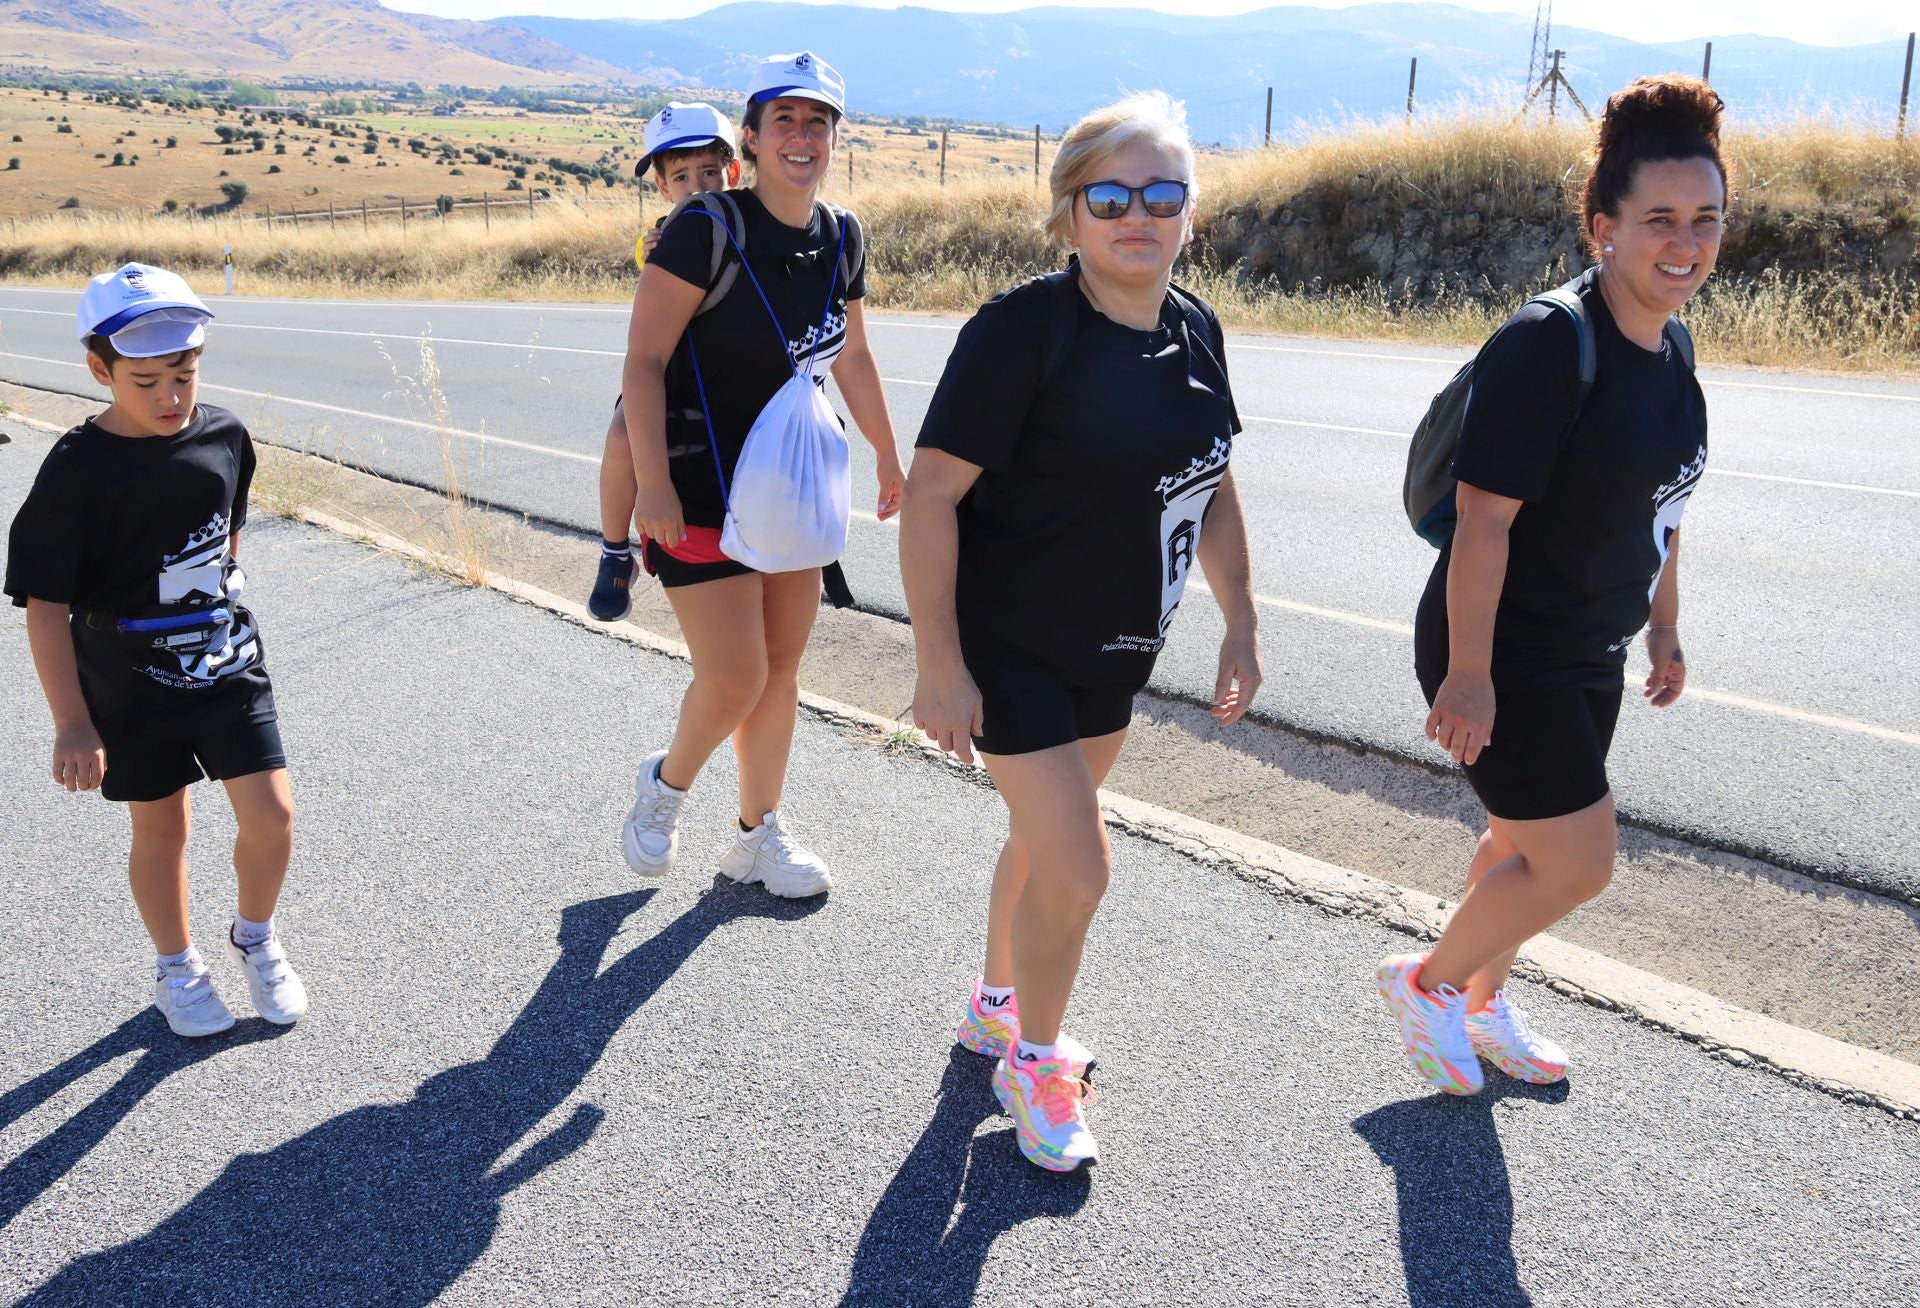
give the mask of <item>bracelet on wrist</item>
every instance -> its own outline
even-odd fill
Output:
[[[1660,631],[1670,631],[1677,630],[1677,623],[1671,624],[1648,625],[1645,630],[1649,632]]]

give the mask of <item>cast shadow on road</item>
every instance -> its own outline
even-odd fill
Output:
[[[234,1048],[283,1034],[285,1030],[257,1018],[241,1021],[223,1035],[194,1040],[174,1036],[157,1010],[150,1007],[129,1018],[92,1045],[19,1086],[0,1095],[0,1131],[8,1127],[98,1069],[136,1051],[141,1055],[112,1085],[0,1169],[0,1229],[4,1227],[50,1187],[59,1181],[169,1076]]]
[[[1465,1303],[1490,1308],[1528,1308],[1534,1300],[1521,1285],[1512,1246],[1514,1215],[1512,1190],[1495,1122],[1498,1102],[1506,1097],[1558,1104],[1569,1096],[1569,1082],[1537,1087],[1489,1071],[1486,1090],[1470,1099],[1437,1094],[1384,1106],[1355,1120],[1353,1128],[1395,1174],[1399,1222],[1399,1240],[1408,1297],[1414,1308],[1448,1308]]]
[[[238,1156],[208,1187],[142,1238],[77,1259],[31,1295],[27,1302],[57,1304],[157,1302],[247,1306],[260,1300],[259,1276],[268,1274],[277,1300],[313,1304],[425,1305],[445,1290],[488,1249],[506,1195],[586,1144],[605,1113],[581,1103],[561,1124],[508,1159],[522,1139],[575,1093],[615,1035],[717,928],[747,916],[799,917],[819,907],[819,901],[786,901],[719,880],[691,909],[602,970],[603,961],[626,919],[654,897],[651,889],[574,904],[562,911],[560,953],[533,997],[485,1057],[431,1076],[407,1102],[354,1108],[265,1153]]]
[[[1090,1195],[1090,1176],[1085,1170],[1063,1175],[1048,1173],[1026,1161],[1019,1151],[1011,1128],[976,1137],[978,1125],[1001,1111],[990,1086],[991,1063],[956,1044],[938,1091],[933,1116],[875,1207],[858,1244],[841,1308],[851,1305],[971,1304],[991,1245],[999,1235],[1035,1217],[1065,1217],[1077,1212]]]

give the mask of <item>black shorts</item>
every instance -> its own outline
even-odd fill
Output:
[[[106,753],[107,765],[101,788],[104,798],[118,802],[160,801],[204,777],[221,781],[287,766],[271,688],[249,687],[238,695],[223,695],[204,712],[182,713],[158,722],[97,723]]]
[[[963,642],[963,659],[983,698],[982,733],[972,738],[976,750],[995,755],[1025,754],[1123,731],[1130,724],[1137,687],[1085,686],[1071,684],[1063,673],[1042,660],[998,642]]]
[[[678,559],[669,553],[655,540],[646,538],[643,545],[641,561],[648,574],[657,578],[663,587],[672,588],[750,574],[756,570],[731,558],[713,562],[689,562]]]
[[[1503,689],[1496,683],[1496,705],[1491,744],[1483,748],[1475,763],[1463,767],[1470,784],[1490,815],[1513,822],[1558,818],[1584,809],[1604,798],[1610,789],[1605,766],[1623,696],[1622,688],[1516,687]],[[1422,676],[1422,690],[1430,707],[1440,681]]]

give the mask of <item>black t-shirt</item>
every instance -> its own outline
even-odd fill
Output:
[[[1067,312],[1049,284],[1035,280],[988,302],[961,330],[917,439],[917,447],[941,450],[984,469],[960,505],[956,609],[963,643],[1005,642],[1060,669],[1075,685],[1144,686],[1195,561],[1202,523],[1227,466],[1233,436],[1240,430],[1225,369],[1223,335],[1212,309],[1203,305],[1208,339],[1192,341],[1186,317],[1169,295],[1156,330],[1142,332],[1102,316],[1076,289],[1070,299],[1078,319],[1070,346],[1051,379],[1042,378],[1054,313]]]
[[[268,687],[261,643],[250,612],[236,603],[245,579],[230,549],[230,536],[243,525],[256,456],[241,420],[224,409],[201,404],[187,427],[172,437],[132,438],[113,435],[89,420],[65,434],[48,453],[11,527],[4,588],[17,608],[30,598],[69,605],[81,687],[96,725],[148,725],[174,714],[193,713],[214,692],[224,695]],[[192,635],[130,637],[85,620],[179,618],[198,609],[227,609],[231,620],[209,640]]]
[[[1512,524],[1508,566],[1496,616],[1492,665],[1496,678],[1511,684],[1619,687],[1628,646],[1649,617],[1652,595],[1686,504],[1707,463],[1707,414],[1701,387],[1670,341],[1650,352],[1622,336],[1590,271],[1579,285],[1596,337],[1595,385],[1570,428],[1579,386],[1575,328],[1567,313],[1549,306],[1527,305],[1488,343],[1477,364],[1454,469],[1458,481],[1524,502]],[[1415,653],[1424,678],[1444,677],[1448,660],[1445,584],[1452,551],[1443,549],[1420,605]]]
[[[670,472],[686,524],[719,528],[724,523],[724,505],[687,342],[696,345],[720,456],[731,487],[733,471],[749,430],[770,398],[812,354],[819,385],[844,347],[848,301],[866,295],[864,238],[856,218],[841,209],[851,286],[839,282],[834,233],[825,218],[825,205],[817,203],[808,228],[792,228],[774,218],[750,189],[730,192],[744,218],[746,263],[779,320],[777,329],[752,282],[742,274],[719,303],[693,320],[669,362],[666,374],[666,433]],[[715,220],[683,213],[667,225],[648,263],[702,288],[710,288]],[[739,259],[729,244],[719,274]]]

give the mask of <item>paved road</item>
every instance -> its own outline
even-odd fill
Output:
[[[228,1036],[185,1046],[142,1007],[144,940],[121,885],[121,814],[43,783],[41,717],[18,617],[0,619],[0,713],[0,779],[11,799],[0,841],[0,1295],[43,1304],[821,1304],[1804,1304],[1901,1302],[1919,1274],[1920,1133],[1911,1125],[1708,1058],[1686,1043],[1531,988],[1523,998],[1580,1059],[1569,1086],[1548,1094],[1504,1083],[1472,1103],[1424,1094],[1403,1065],[1367,981],[1373,960],[1405,942],[1373,926],[1308,911],[1142,841],[1119,838],[1114,890],[1096,926],[1074,1026],[1101,1053],[1103,1166],[1094,1177],[1049,1178],[1020,1161],[974,1056],[950,1052],[948,1022],[973,965],[997,808],[988,790],[810,719],[799,730],[790,812],[843,878],[827,903],[793,908],[713,880],[707,863],[727,827],[734,775],[724,756],[689,803],[683,868],[656,886],[637,883],[616,852],[627,775],[684,686],[685,668],[486,592],[464,591],[358,546],[263,516],[248,532],[251,592],[269,636],[301,806],[299,848],[283,922],[316,999],[309,1019],[281,1034],[248,1017]],[[203,790],[194,848],[196,925],[211,935],[229,907],[224,804]],[[0,511],[10,512],[45,441],[29,436],[0,450]]]
[[[1920,386],[1707,368],[1716,464],[1689,509],[1684,605],[1699,693],[1666,715],[1628,706],[1615,758],[1621,803],[1635,820],[1694,839],[1919,900],[1920,673]],[[590,530],[596,526],[595,466],[618,372],[626,310],[613,306],[240,300],[223,304],[218,349],[207,367],[211,398],[241,410],[265,439],[310,447],[426,484],[444,480],[447,444],[468,488],[497,502]],[[1410,673],[1410,617],[1433,555],[1404,528],[1397,497],[1407,432],[1461,356],[1459,352],[1241,336],[1229,349],[1240,407],[1250,428],[1235,457],[1249,507],[1270,677],[1261,712],[1291,726],[1420,758],[1435,757],[1417,734],[1424,711]],[[68,292],[0,288],[0,378],[70,391],[91,388],[75,359]],[[954,321],[880,315],[872,331],[902,444],[910,444],[953,338]],[[1163,690],[1193,696],[1211,690],[1218,616],[1203,600],[1189,604],[1157,676]],[[894,615],[902,612],[892,528],[858,521],[847,566],[863,603]],[[856,441],[857,477],[871,465]]]

